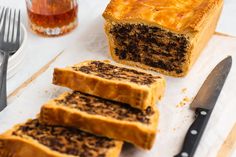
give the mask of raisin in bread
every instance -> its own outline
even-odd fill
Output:
[[[12,129],[0,136],[0,156],[3,157],[118,157],[120,153],[122,145],[122,142],[114,140],[104,137],[100,137],[79,130],[74,128],[54,126],[47,126],[40,123],[38,119],[34,119],[29,121],[24,124],[18,125]]]
[[[128,105],[124,105],[121,103],[103,99],[101,98],[78,92],[73,92],[71,93],[64,93],[59,97],[50,101],[43,106],[41,110],[40,117],[41,122],[50,125],[61,125],[79,128],[79,129],[95,134],[112,138],[119,140],[126,141],[134,144],[142,148],[146,149],[150,149],[152,146],[155,138],[159,114],[157,109],[149,107],[144,111],[134,108]]]
[[[165,87],[165,81],[162,77],[158,76],[154,76],[150,74],[140,71],[116,65],[112,65],[107,61],[86,61],[79,64],[75,65],[71,67],[61,68],[55,68],[54,70],[53,83],[56,85],[64,86],[72,89],[78,91],[92,95],[98,96],[103,98],[125,103],[129,104],[133,107],[145,110],[149,106],[154,106],[157,100],[160,100],[163,95]]]
[[[114,60],[121,63],[161,72],[165,74],[179,77],[181,76],[185,76],[203,49],[214,32],[223,4],[223,0],[142,0],[111,0],[103,15],[106,21],[105,24],[105,29],[109,42],[111,55]]]

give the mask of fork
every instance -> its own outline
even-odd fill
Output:
[[[3,56],[3,60],[0,69],[0,111],[2,111],[7,105],[6,83],[8,60],[10,55],[12,55],[19,49],[20,45],[20,12],[15,9],[6,8],[4,7],[1,12],[0,15],[0,52],[1,52]],[[17,11],[18,13],[18,18],[17,15]],[[12,17],[13,15],[13,19],[12,21]]]

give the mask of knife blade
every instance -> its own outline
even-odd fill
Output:
[[[178,154],[174,156],[177,157],[193,157],[201,138],[209,119],[213,109],[219,96],[232,65],[232,58],[230,55],[219,63],[216,66],[208,76],[207,78],[200,89],[190,105],[190,108],[195,110],[195,120],[190,127],[185,137],[181,152]]]

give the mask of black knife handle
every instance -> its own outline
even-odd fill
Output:
[[[176,157],[193,157],[193,156],[195,152],[199,142],[201,138],[208,121],[211,114],[211,110],[204,109],[200,108],[197,108],[196,111],[196,118],[194,122],[192,124],[188,130],[187,134],[186,134],[182,149],[180,153],[175,156]]]

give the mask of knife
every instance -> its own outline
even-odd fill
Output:
[[[232,65],[232,58],[233,57],[229,56],[223,60],[218,64],[217,65],[208,76],[190,106],[190,108],[195,110],[195,120],[190,127],[185,137],[181,152],[178,154],[174,156],[177,157],[193,157],[202,135],[204,131],[216,102],[224,84]]]

